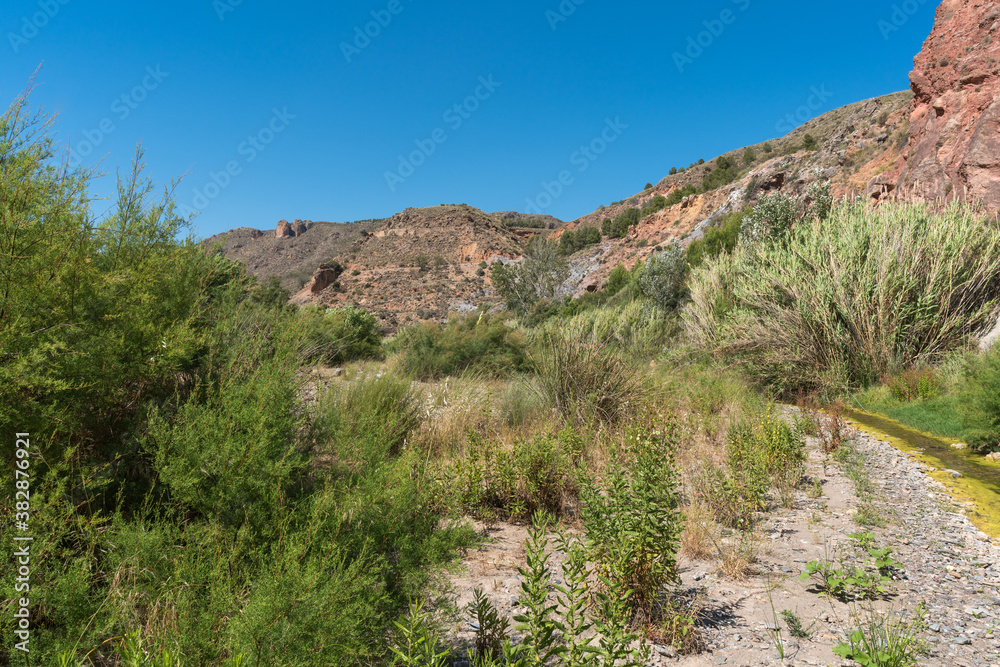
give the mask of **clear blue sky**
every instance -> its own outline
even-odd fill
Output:
[[[3,17],[0,80],[6,103],[25,87],[33,70],[44,63],[32,101],[59,115],[58,139],[71,141],[85,165],[102,161],[108,173],[127,164],[141,139],[152,178],[160,183],[187,174],[177,192],[178,203],[204,210],[195,223],[196,234],[206,236],[237,226],[270,228],[281,218],[343,221],[387,216],[406,207],[465,202],[486,210],[526,210],[531,199],[561,219],[572,219],[636,192],[678,166],[779,135],[781,121],[812,101],[814,115],[866,98],[906,89],[913,58],[931,29],[936,2],[876,0],[805,3],[723,0],[693,3],[580,0],[512,0],[485,3],[418,0],[343,0],[332,3],[252,0],[179,0],[169,3],[67,0],[7,0]],[[558,181],[561,172],[569,176],[549,201],[542,183]],[[107,178],[96,185],[101,194],[112,194]]]

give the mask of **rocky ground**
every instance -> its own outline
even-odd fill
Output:
[[[757,546],[759,554],[754,573],[739,581],[722,575],[718,561],[680,560],[684,590],[700,593],[705,606],[701,628],[704,650],[696,655],[680,656],[670,647],[654,646],[650,664],[692,667],[707,665],[854,665],[833,654],[832,650],[853,627],[850,605],[818,595],[814,579],[802,582],[799,576],[811,560],[852,561],[860,551],[849,534],[867,530],[875,534],[875,547],[891,547],[901,567],[891,585],[892,595],[874,604],[876,612],[902,613],[910,618],[921,603],[926,608],[925,627],[919,632],[927,648],[919,663],[943,667],[994,664],[1000,661],[1000,545],[978,530],[966,515],[971,509],[953,500],[942,485],[926,474],[926,466],[875,437],[855,432],[855,445],[867,458],[867,469],[876,486],[875,509],[886,522],[885,528],[863,528],[853,520],[861,504],[852,483],[837,464],[820,453],[818,443],[810,438],[807,476],[821,481],[822,494],[799,491],[792,509],[777,508],[767,515]],[[489,532],[493,541],[467,557],[461,572],[450,581],[459,606],[467,605],[475,588],[483,589],[502,613],[511,616],[520,612],[518,566],[524,566],[526,529],[516,526],[503,526]],[[784,609],[800,618],[809,638],[791,638],[786,621],[774,617]],[[453,640],[460,644],[470,642],[474,634],[467,617],[452,626]],[[779,627],[786,650],[783,662],[771,637]]]

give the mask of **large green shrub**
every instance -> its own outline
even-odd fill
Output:
[[[565,418],[580,423],[595,421],[618,421],[635,410],[641,398],[644,376],[613,342],[611,338],[591,338],[584,328],[563,323],[558,327],[545,331],[533,347],[531,358],[536,368],[538,388],[542,397]]]
[[[720,256],[695,270],[690,281],[691,304],[683,311],[684,326],[695,347],[742,364],[753,378],[784,393],[823,388],[837,389],[869,385],[888,375],[917,364],[933,364],[952,349],[960,348],[995,319],[1000,291],[1000,232],[966,207],[955,205],[940,213],[920,205],[887,205],[874,210],[861,203],[835,206],[827,220],[797,223],[783,243],[741,244],[733,254]]]
[[[684,297],[684,287],[687,274],[687,262],[684,250],[677,243],[673,243],[665,251],[653,254],[647,259],[645,270],[640,279],[639,283],[644,294],[649,298],[662,310],[668,312],[676,310],[681,304]]]
[[[505,264],[498,261],[492,265],[491,279],[494,287],[509,309],[522,314],[527,312],[539,301],[553,298],[557,289],[569,275],[568,265],[563,257],[557,244],[536,236],[529,244],[524,260],[518,263]]]
[[[522,334],[509,328],[503,320],[486,314],[473,314],[462,317],[452,317],[447,324],[424,323],[402,330],[391,343],[391,349],[399,353],[399,369],[404,375],[422,380],[435,379],[469,370],[493,377],[501,377],[511,373],[527,370],[526,344]]]
[[[407,396],[408,383],[359,384],[327,412],[309,413],[299,398],[298,366],[308,330],[271,285],[258,286],[241,266],[179,237],[184,228],[168,195],[158,200],[137,168],[120,183],[117,206],[101,221],[90,217],[89,173],[66,170],[55,158],[46,119],[28,115],[22,98],[0,120],[0,422],[11,441],[13,431],[32,433],[31,654],[15,650],[12,632],[0,635],[1,664],[119,664],[120,655],[183,656],[184,664],[264,666],[370,665],[383,661],[388,653],[385,629],[426,582],[430,569],[469,533],[442,528],[444,509],[419,458],[405,447],[419,419],[419,403]],[[0,558],[14,563],[14,525],[0,524]],[[0,578],[0,612],[12,619],[15,581]],[[8,508],[14,503],[12,486],[0,498]]]
[[[318,362],[329,365],[335,365],[357,360],[370,359],[380,359],[383,355],[381,330],[374,315],[350,305],[342,308],[326,308],[319,306],[309,306],[301,308],[298,315],[300,322],[302,343],[300,353],[302,360],[308,362]]]

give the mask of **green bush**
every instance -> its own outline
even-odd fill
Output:
[[[575,231],[571,230],[564,231],[559,240],[561,253],[565,255],[570,255],[578,251],[597,244],[601,242],[601,231],[594,227],[582,227]]]
[[[672,206],[681,203],[684,198],[698,193],[698,188],[690,184],[674,190],[667,196],[666,206]]]
[[[977,451],[985,453],[1000,450],[1000,349],[995,348],[969,362],[966,374],[966,381],[960,393],[961,409],[965,431],[963,435],[967,443]]]
[[[32,433],[32,531],[45,538],[32,544],[32,652],[16,651],[11,632],[0,637],[0,663],[19,667],[29,664],[113,664],[138,659],[140,649],[165,664],[180,655],[186,664],[308,667],[376,664],[389,654],[384,630],[426,583],[431,570],[472,537],[468,530],[453,530],[440,522],[446,509],[419,458],[405,449],[420,407],[397,388],[370,390],[361,382],[327,414],[309,412],[300,401],[299,366],[307,328],[271,285],[258,286],[242,267],[193,242],[176,240],[184,228],[168,197],[157,201],[137,168],[120,183],[119,202],[99,227],[92,223],[88,173],[69,170],[54,156],[46,119],[27,115],[23,97],[0,119],[0,269],[0,422]],[[14,525],[0,525],[0,556],[13,563]],[[0,599],[16,599],[13,579],[0,579]],[[7,491],[0,502],[13,506],[13,492]]]
[[[357,360],[372,359],[379,359],[383,358],[381,331],[375,316],[353,306],[348,306],[341,308],[325,308],[321,306],[307,306],[299,310],[299,324],[302,330],[301,359],[308,363],[323,363],[327,365],[337,365]]]
[[[487,520],[508,519],[524,521],[539,509],[560,516],[563,512],[563,496],[576,491],[574,459],[580,457],[582,445],[572,429],[566,429],[557,436],[547,435],[517,441],[511,451],[503,450],[496,442],[486,440],[475,434],[470,434],[466,455],[455,463],[448,485],[455,490],[463,508],[474,516]]]
[[[722,254],[730,254],[735,249],[743,223],[744,214],[740,211],[726,216],[718,226],[714,225],[707,228],[703,237],[689,244],[687,251],[687,258],[689,266],[693,269],[703,264],[706,260],[715,258]]]
[[[682,522],[678,507],[679,481],[673,458],[678,441],[678,429],[675,423],[639,423],[628,427],[604,481],[593,480],[581,488],[582,502],[581,518],[586,532],[590,558],[597,566],[598,575],[613,582],[613,588],[632,591],[632,603],[643,622],[656,622],[658,609],[666,586],[678,582],[677,559]]]
[[[610,273],[604,289],[609,295],[615,295],[623,289],[628,286],[631,281],[631,274],[623,265],[619,264]]]
[[[561,322],[559,327],[545,331],[533,348],[531,356],[538,376],[537,383],[542,397],[566,418],[579,423],[588,423],[592,421],[618,421],[637,408],[642,392],[644,377],[613,342],[612,338],[588,338],[589,332],[579,325],[573,327]]]
[[[649,298],[661,309],[666,312],[672,312],[680,306],[684,297],[684,286],[687,273],[687,262],[684,250],[675,242],[663,252],[655,253],[649,257],[639,283],[644,294]]]
[[[508,327],[502,319],[483,314],[473,314],[462,317],[452,317],[446,324],[424,323],[402,330],[391,343],[390,349],[399,354],[399,370],[408,377],[423,380],[435,379],[469,370],[492,377],[501,377],[511,373],[527,370],[526,344],[522,335]]]
[[[785,243],[739,246],[732,255],[719,257],[694,270],[690,282],[691,303],[683,312],[684,326],[692,342],[701,349],[742,364],[752,378],[783,393],[868,386],[885,376],[919,364],[934,364],[988,326],[1000,298],[1000,234],[965,207],[956,205],[939,214],[919,205],[890,205],[874,210],[863,204],[835,206],[827,220],[797,224]]]
[[[725,156],[716,159],[714,169],[705,175],[702,185],[703,191],[709,192],[732,182],[739,176],[739,166],[735,161]]]
[[[786,498],[802,477],[805,439],[785,422],[771,413],[767,413],[755,421],[738,423],[731,428],[727,438],[727,460],[725,470],[709,472],[709,479],[703,480],[701,491],[708,500],[717,519],[726,525],[747,530],[752,527],[754,514],[765,509],[766,493],[775,486]]]

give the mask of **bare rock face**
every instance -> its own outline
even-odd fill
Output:
[[[342,266],[338,264],[322,264],[316,270],[312,278],[297,294],[293,295],[291,302],[299,304],[306,304],[312,302],[312,297],[316,295],[337,283],[344,270]]]
[[[915,68],[910,76],[914,97],[910,123],[909,151],[899,182],[900,189],[924,200],[964,199],[983,202],[990,210],[1000,209],[1000,61],[1000,3],[993,0],[944,0],[938,9],[933,31],[915,60]]]
[[[295,220],[291,227],[292,231],[295,236],[300,236],[308,230],[308,226],[304,221],[300,220]]]
[[[290,223],[286,220],[282,220],[278,222],[276,229],[275,237],[281,239],[288,238],[292,238],[296,235]]]

